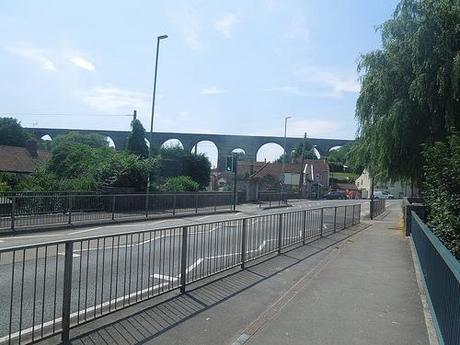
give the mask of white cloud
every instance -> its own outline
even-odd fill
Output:
[[[306,42],[309,40],[310,33],[308,29],[306,21],[304,17],[295,17],[290,20],[290,21],[286,29],[286,37],[292,39],[297,39]]]
[[[56,70],[55,64],[47,55],[43,50],[24,46],[9,46],[4,49],[11,53],[19,56],[29,60],[40,65],[41,68],[52,71]]]
[[[289,94],[301,96],[308,96],[308,94],[300,90],[298,87],[294,86],[284,86],[280,87],[274,88],[275,91],[278,91]]]
[[[198,10],[185,0],[179,3],[167,2],[169,7],[167,11],[168,12],[168,16],[175,28],[183,38],[188,46],[195,51],[199,51],[203,49],[203,43],[201,39],[201,33],[202,27],[201,22],[198,16]]]
[[[224,89],[214,85],[206,88],[202,89],[200,93],[203,95],[221,94],[225,94],[229,92],[228,91]]]
[[[146,113],[150,107],[151,95],[146,93],[118,88],[111,86],[100,86],[92,89],[83,95],[83,102],[87,104],[94,109],[102,112],[113,113],[124,113],[129,114],[135,109],[142,113]]]
[[[223,35],[223,36],[227,38],[231,38],[232,34],[233,27],[237,20],[237,19],[236,15],[232,14],[226,14],[226,15],[217,20],[214,24],[214,28]]]
[[[91,62],[86,59],[79,56],[74,56],[69,59],[75,66],[76,66],[89,71],[94,71],[95,69],[95,65]]]
[[[317,96],[322,97],[340,98],[347,93],[360,93],[360,84],[357,79],[357,75],[348,75],[344,76],[343,74],[335,73],[319,68],[308,68],[306,69],[300,69],[295,72],[296,76],[302,81],[307,83],[321,85],[327,90],[321,93]]]

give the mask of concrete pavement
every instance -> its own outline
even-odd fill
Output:
[[[407,241],[398,227],[399,215],[399,205],[392,202],[389,214],[384,214],[375,221],[330,235],[261,262],[256,262],[243,271],[236,269],[216,278],[190,285],[185,295],[167,294],[120,311],[74,329],[71,335],[73,344],[277,344],[428,344],[426,328],[411,256]],[[56,343],[58,338],[54,336],[43,343]]]
[[[400,216],[397,206],[392,206],[389,215],[374,222],[372,226],[347,242],[323,268],[313,280],[303,282],[295,295],[267,322],[257,329],[247,328],[253,331],[247,344],[329,344],[382,345],[394,344],[403,345],[428,344],[428,340],[423,311],[408,242],[398,227]]]

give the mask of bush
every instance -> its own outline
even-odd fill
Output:
[[[171,177],[167,178],[164,184],[159,187],[160,191],[165,192],[195,192],[199,190],[199,184],[193,180],[190,176],[179,176],[175,177]]]
[[[460,259],[460,135],[455,134],[448,137],[447,142],[437,142],[430,146],[425,147],[424,154],[424,174],[423,193],[428,209],[428,222],[433,231],[458,259]]]

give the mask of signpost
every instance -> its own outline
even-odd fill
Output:
[[[234,177],[233,182],[233,210],[236,211],[237,195],[237,165],[238,157],[237,153],[233,153],[231,156],[227,156],[226,158],[226,162],[225,171],[228,172],[233,172]]]

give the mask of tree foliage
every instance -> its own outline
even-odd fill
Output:
[[[427,147],[424,151],[424,172],[423,195],[428,207],[428,220],[435,233],[453,253],[460,260],[460,135],[450,135],[447,142],[437,142],[432,145]]]
[[[195,192],[199,190],[199,184],[195,181],[189,176],[176,176],[174,177],[168,177],[163,184],[159,186],[159,189],[164,192]]]
[[[374,51],[362,56],[358,69],[361,74],[362,88],[357,102],[356,115],[360,123],[358,147],[353,150],[361,156],[361,163],[367,166],[373,175],[380,173],[382,178],[397,180],[410,180],[416,183],[420,181],[423,162],[422,145],[444,139],[452,129],[459,128],[460,120],[458,114],[460,96],[460,3],[455,0],[401,0],[394,13],[393,17],[380,27],[383,47],[379,50]]]
[[[298,144],[297,145],[292,152],[283,153],[276,161],[276,163],[282,163],[283,161],[286,163],[301,163],[303,158],[304,160],[311,159],[315,160],[318,159],[314,151],[314,147],[310,140],[306,136],[303,141]]]
[[[52,142],[52,146],[55,147],[61,145],[65,143],[76,144],[82,144],[94,148],[109,147],[109,143],[105,137],[99,134],[93,133],[81,133],[77,131],[73,131],[63,135],[57,136]]]
[[[30,137],[26,130],[21,126],[20,122],[16,119],[8,117],[3,117],[5,118],[0,118],[0,145],[21,146],[22,148],[25,144],[26,140],[30,139]]]
[[[131,123],[131,128],[132,128],[131,132],[128,137],[127,146],[127,151],[140,157],[146,159],[149,155],[149,149],[145,140],[146,132],[142,124],[138,119],[134,119]]]
[[[210,177],[211,164],[208,159],[204,154],[194,154],[184,150],[184,149],[179,146],[162,148],[158,158],[158,168],[156,171],[156,176],[158,180],[170,177],[183,176],[189,176],[199,184],[199,189],[204,189],[209,185]]]

